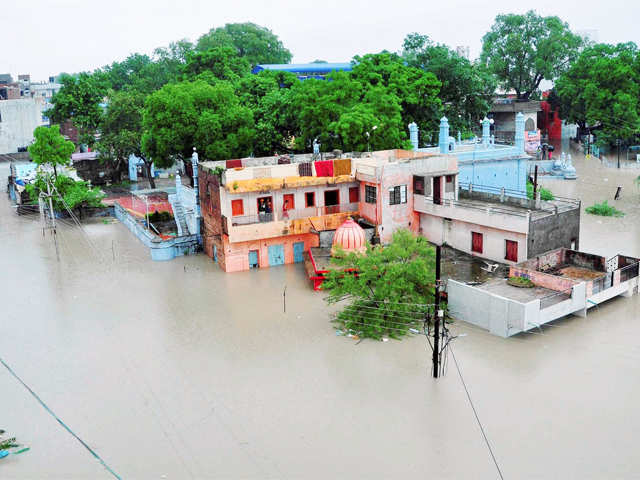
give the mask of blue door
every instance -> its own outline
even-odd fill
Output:
[[[284,245],[281,244],[277,245],[273,245],[268,247],[268,251],[269,263],[270,266],[282,265],[285,263],[284,258]]]
[[[297,242],[293,244],[294,258],[294,262],[298,263],[303,261],[304,243],[305,242]]]
[[[259,267],[258,258],[258,251],[256,250],[250,250],[249,253],[249,268],[257,268]]]

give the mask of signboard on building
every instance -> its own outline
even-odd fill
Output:
[[[535,130],[531,131],[525,131],[525,152],[530,153],[535,153],[540,145],[541,137],[540,130]]]

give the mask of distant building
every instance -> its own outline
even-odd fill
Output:
[[[542,111],[541,102],[537,101],[521,101],[515,98],[509,96],[494,99],[488,117],[494,121],[492,130],[497,142],[513,142],[515,138],[515,122],[517,113],[522,113],[525,122],[524,129],[528,132],[535,132],[538,128],[538,112]]]
[[[42,113],[45,105],[43,101],[39,99],[29,98],[17,98],[19,99],[3,100],[0,101],[0,154],[17,152],[26,149],[32,142],[34,138],[33,133],[36,127],[43,125],[43,117]]]
[[[575,32],[586,40],[591,43],[598,43],[599,41],[599,30],[597,29],[583,29]]]
[[[456,53],[460,56],[467,59],[468,60],[470,60],[470,47],[468,46],[457,46],[456,49]]]
[[[342,63],[320,63],[298,64],[263,64],[257,65],[252,69],[252,73],[256,74],[262,71],[267,70],[289,72],[295,74],[299,79],[303,80],[312,78],[319,79],[323,79],[333,71],[352,71],[352,64],[348,62]]]

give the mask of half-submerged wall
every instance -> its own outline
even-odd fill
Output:
[[[187,235],[164,240],[151,233],[146,229],[132,216],[121,206],[116,202],[114,206],[115,215],[143,244],[149,248],[152,260],[158,261],[171,260],[178,256],[186,255],[196,253],[198,249],[198,240],[197,235]]]

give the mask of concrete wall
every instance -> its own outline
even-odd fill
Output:
[[[525,310],[532,311],[534,307],[505,298],[449,278],[447,285],[449,313],[453,318],[467,322],[489,331],[493,334],[505,338],[524,329]]]
[[[482,225],[456,220],[445,220],[443,217],[425,214],[420,214],[420,234],[433,243],[439,245],[445,244],[470,255],[488,259],[502,263],[518,263],[505,260],[506,252],[506,240],[518,242],[518,262],[527,259],[526,240],[526,234],[492,227],[490,221]],[[472,232],[482,233],[483,237],[483,253],[471,252]]]
[[[580,209],[579,207],[572,210],[531,220],[529,227],[528,246],[529,258],[559,248],[565,248],[570,249],[572,245],[572,240],[575,240],[574,248],[579,250],[580,224]]]
[[[509,276],[515,276],[530,279],[535,285],[559,292],[567,292],[573,288],[573,286],[579,283],[578,281],[568,278],[552,275],[537,271],[531,270],[517,266],[511,266],[509,272]]]
[[[523,303],[494,294],[489,291],[449,279],[447,283],[449,312],[452,317],[458,320],[462,320],[489,331],[495,335],[506,337],[537,328],[541,325],[574,313],[584,314],[586,303],[584,282],[573,286],[570,298],[541,310],[540,299],[536,299],[529,302]]]
[[[17,152],[19,147],[26,147],[30,145],[34,138],[33,131],[42,124],[42,103],[32,98],[27,99],[7,100],[0,101],[0,154]]]
[[[167,240],[163,240],[151,233],[145,228],[123,208],[115,202],[114,207],[115,216],[146,246],[150,249],[150,253],[152,260],[159,261],[171,260],[177,256],[192,254],[198,250],[198,240],[196,235],[189,235]]]

